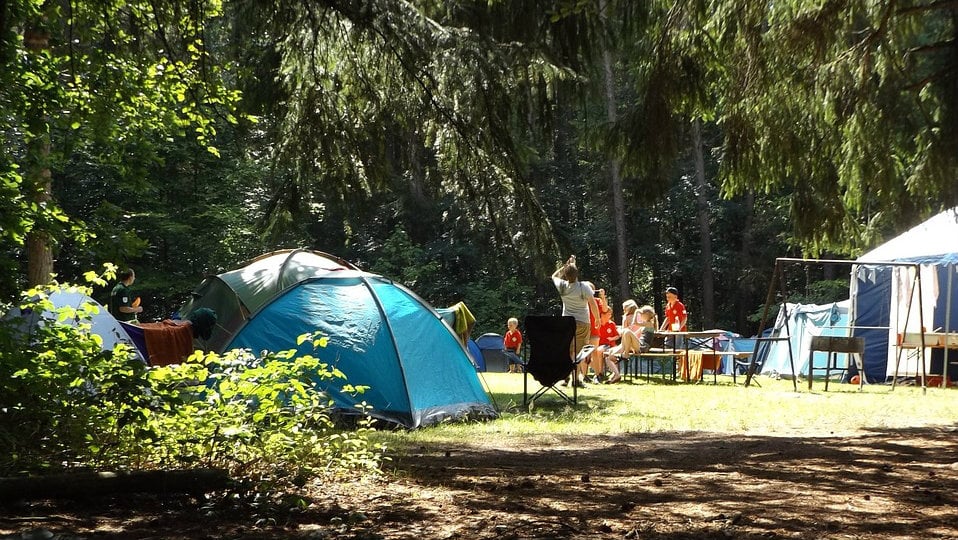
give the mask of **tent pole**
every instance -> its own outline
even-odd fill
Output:
[[[409,385],[405,367],[400,356],[400,350],[392,324],[378,295],[366,275],[360,275],[359,278],[361,282],[368,291],[374,302],[386,327],[390,340],[399,362],[399,371],[402,378],[403,387],[410,409],[410,423],[418,427],[421,419],[416,417],[415,408],[412,397],[409,392]]]
[[[744,386],[749,387],[757,365],[757,358],[762,344],[761,339],[768,317],[770,306],[773,300],[776,283],[780,270],[780,259],[776,259],[772,278],[770,281],[769,288],[753,351],[747,372]]]
[[[896,332],[896,343],[897,341],[897,329],[902,327],[902,334],[901,341],[904,342],[904,338],[907,331],[910,314],[916,290],[919,296],[919,319],[921,334],[920,333],[921,345],[920,351],[922,366],[922,370],[924,373],[924,338],[923,321],[921,299],[920,265],[916,264],[911,265],[916,272],[909,290],[909,297],[906,309],[905,321],[903,326],[897,325]],[[901,343],[898,343],[898,349],[896,357],[896,363],[894,375],[892,383],[892,391],[896,388],[899,371],[902,352]],[[924,386],[924,379],[921,384]],[[898,322],[896,317],[896,323]]]
[[[949,361],[950,335],[952,331],[951,326],[951,311],[952,289],[953,276],[955,272],[955,264],[951,262],[948,266],[948,277],[946,303],[945,320],[944,354],[943,365],[943,370],[941,388],[946,388],[947,384]]]
[[[919,305],[919,319],[921,335],[921,352],[920,356],[921,366],[921,383],[923,394],[927,392],[926,378],[925,343],[925,326],[923,316],[923,299],[921,281],[921,265],[916,263],[916,276]]]
[[[905,322],[903,326],[900,320],[896,316],[896,324],[895,333],[897,348],[895,368],[892,383],[892,391],[896,388],[902,353],[903,349],[902,345],[904,341],[905,334],[907,331],[907,324],[910,313],[910,309],[913,291],[913,288],[909,290],[909,296],[908,305],[906,312]],[[898,337],[898,331],[901,327],[902,331],[900,341]],[[896,301],[896,306],[900,305]],[[897,274],[895,276],[897,280]]]
[[[788,293],[786,288],[786,284],[784,276],[784,268],[781,271],[780,281],[782,300],[782,313],[784,317],[785,324],[784,328],[787,335],[787,341],[790,369],[792,373],[793,391],[798,392],[797,379],[800,373],[796,373],[791,337],[792,338],[788,323],[789,315],[787,305]],[[806,276],[807,274],[808,266],[806,266]],[[811,378],[811,368],[809,375]]]

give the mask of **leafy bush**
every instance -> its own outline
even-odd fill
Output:
[[[125,345],[103,352],[99,336],[90,334],[90,307],[77,310],[67,308],[56,311],[56,317],[26,331],[18,318],[0,323],[0,457],[0,474],[79,468],[146,469],[176,467],[209,467],[227,469],[234,477],[250,480],[254,489],[268,491],[299,484],[317,473],[377,468],[382,450],[368,443],[369,420],[360,421],[357,428],[347,430],[337,427],[332,416],[332,401],[316,387],[316,382],[344,375],[312,355],[297,356],[293,350],[257,355],[237,350],[224,355],[195,353],[183,364],[149,369]],[[48,289],[26,291],[24,306],[39,312],[52,311]],[[319,348],[325,345],[325,337],[302,336]],[[346,388],[361,393],[363,388]]]

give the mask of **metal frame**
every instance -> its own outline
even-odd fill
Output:
[[[745,387],[749,386],[755,373],[759,351],[763,343],[777,341],[787,340],[790,366],[793,374],[793,390],[798,391],[794,359],[788,327],[785,327],[785,337],[777,337],[761,338],[762,333],[766,328],[770,307],[774,298],[777,280],[779,282],[782,301],[783,316],[788,318],[787,301],[789,296],[783,276],[783,265],[788,264],[796,264],[806,266],[810,264],[846,264],[853,266],[911,267],[915,269],[915,275],[906,313],[904,326],[907,327],[914,295],[917,287],[918,298],[922,298],[920,263],[888,261],[867,261],[836,259],[792,258],[776,258],[772,278],[769,284],[768,292],[753,352],[746,375]],[[922,305],[919,299],[919,322],[921,333],[921,345],[922,367],[921,384],[924,390],[926,376],[924,358],[925,345],[924,332],[924,321]],[[896,359],[896,368],[892,386],[893,389],[897,380],[902,348],[899,347]],[[869,327],[873,329],[890,329],[890,327]],[[860,377],[864,378],[864,363]],[[852,324],[851,328],[864,328]],[[947,372],[947,360],[944,368]]]

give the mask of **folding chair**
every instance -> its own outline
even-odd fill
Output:
[[[574,375],[570,383],[573,389],[572,397],[555,385],[567,378],[577,368],[572,348],[576,329],[575,318],[568,316],[563,317],[530,315],[524,319],[525,334],[529,355],[523,379],[523,406],[528,406],[551,389],[563,399],[573,405],[577,404],[577,389]],[[528,389],[528,378],[530,374],[542,387],[529,396]]]

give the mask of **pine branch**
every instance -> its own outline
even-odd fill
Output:
[[[941,50],[954,48],[956,43],[956,39],[949,39],[951,40],[941,41],[931,44],[924,45],[912,48],[907,51],[906,54],[921,53],[933,52]],[[956,0],[956,4],[958,4],[958,0]]]
[[[951,10],[958,9],[958,0],[938,0],[927,4],[921,4],[899,9],[897,12],[898,15],[909,15],[918,14],[933,10]]]

